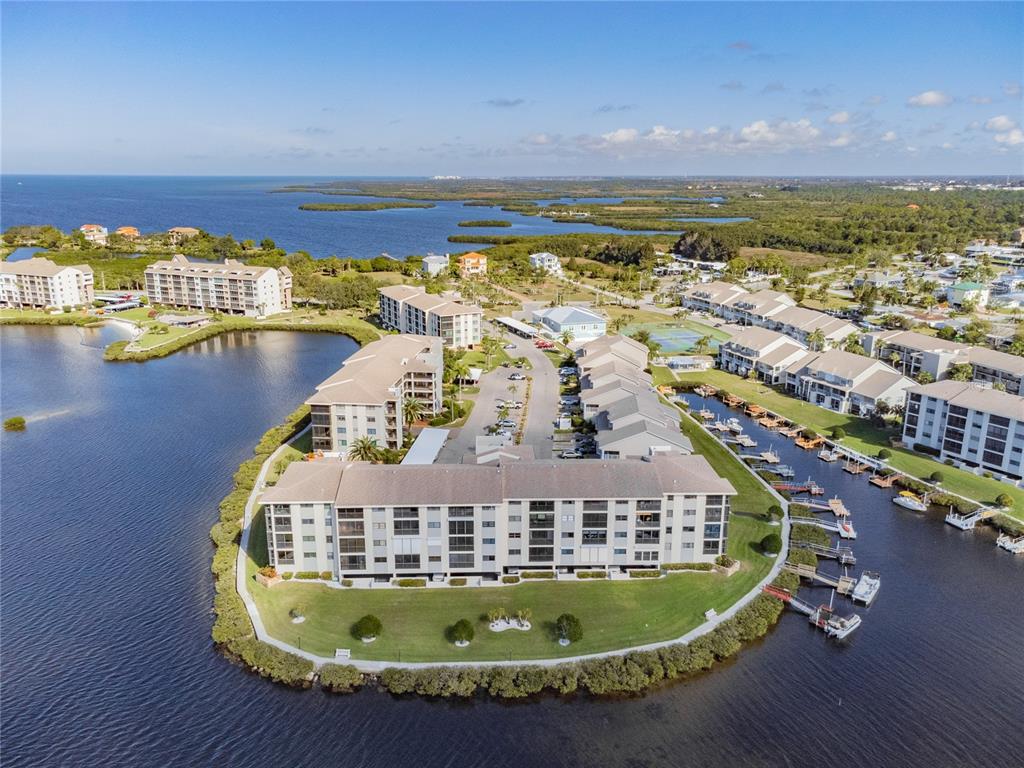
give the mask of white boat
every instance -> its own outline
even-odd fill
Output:
[[[743,432],[743,427],[741,423],[735,418],[730,418],[725,423],[727,428],[732,432],[738,434]]]
[[[836,461],[838,457],[835,453],[828,449],[822,449],[818,454],[818,458],[822,460],[827,462],[831,462]]]
[[[827,620],[823,627],[825,634],[830,637],[840,640],[844,639],[859,627],[862,621],[860,616],[856,614],[852,614],[846,618],[833,616]]]
[[[965,531],[973,530],[977,522],[981,519],[981,514],[979,510],[968,514],[962,514],[950,508],[950,510],[945,517],[945,522],[960,530]]]
[[[921,512],[925,512],[928,510],[927,497],[920,497],[909,491],[902,491],[891,501],[898,506],[912,511]]]
[[[712,425],[711,429],[721,432],[728,432],[729,428],[727,424],[721,421],[717,421]]]
[[[1002,548],[1014,554],[1024,554],[1024,535],[1015,538],[1008,534],[1004,533],[997,538],[997,545]]]
[[[840,537],[846,539],[857,539],[857,534],[852,525],[848,521],[842,520],[838,524],[838,532]]]
[[[870,606],[874,600],[880,588],[880,576],[877,572],[869,571],[863,572],[852,593],[852,601],[862,603],[866,606]]]

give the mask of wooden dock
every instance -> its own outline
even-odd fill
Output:
[[[730,407],[740,407],[745,405],[745,401],[737,396],[730,394],[724,394],[723,392],[722,402]]]
[[[884,476],[878,474],[874,474],[869,478],[869,482],[874,485],[881,488],[891,488],[894,484],[898,474],[893,473],[892,475]]]
[[[779,430],[780,434],[785,437],[792,438],[796,438],[800,436],[802,429],[798,426],[793,426],[785,428]]]
[[[825,443],[824,438],[817,436],[813,438],[799,437],[795,442],[796,446],[806,450],[812,450],[818,448]]]
[[[744,413],[752,418],[758,419],[767,413],[766,409],[753,403],[747,403]]]
[[[819,459],[827,462],[831,462],[836,461],[838,457],[837,457],[835,453],[826,448],[819,452],[817,456]]]
[[[784,569],[806,579],[816,581],[833,587],[840,595],[847,595],[852,592],[856,582],[853,578],[846,576],[833,576],[819,572],[815,567],[807,564],[801,564],[785,562]]]
[[[836,547],[827,547],[816,544],[801,542],[793,542],[795,548],[808,550],[814,553],[819,557],[837,560],[842,565],[854,566],[857,562],[852,549],[849,547],[840,546]]]
[[[854,475],[861,474],[870,468],[868,465],[849,459],[843,465],[844,471]]]

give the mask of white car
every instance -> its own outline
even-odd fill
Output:
[[[517,348],[516,344],[510,343],[509,344],[505,344],[503,347],[504,350],[513,350]]]
[[[523,373],[514,372],[508,376],[508,379],[511,380],[517,381],[526,379],[526,377]]]
[[[578,451],[574,450],[568,450],[560,452],[560,458],[565,459],[578,459],[582,458],[582,454]]]
[[[524,406],[524,402],[519,401],[512,402],[506,403],[506,406],[511,409],[522,409]]]

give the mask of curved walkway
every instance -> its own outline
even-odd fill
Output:
[[[550,666],[593,659],[623,655],[635,651],[652,650],[677,644],[685,644],[710,632],[751,602],[762,592],[762,588],[773,580],[782,570],[786,559],[780,553],[770,571],[755,587],[726,610],[679,637],[673,639],[602,652],[575,656],[540,659],[525,659],[517,661],[409,662],[330,658],[308,652],[277,639],[269,634],[263,624],[257,607],[249,592],[245,569],[252,517],[259,495],[265,487],[266,473],[294,436],[272,453],[262,465],[246,504],[238,556],[236,562],[236,588],[246,607],[257,638],[261,641],[311,661],[318,666],[327,663],[339,663],[351,665],[362,672],[377,673],[388,667],[405,668],[507,666]],[[782,518],[781,533],[783,544],[781,552],[786,552],[789,544],[790,522],[787,514]],[[788,509],[788,503],[755,473],[751,473],[779,500],[784,509]],[[309,431],[308,426],[294,437]]]

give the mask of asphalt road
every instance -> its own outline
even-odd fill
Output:
[[[531,393],[527,408],[526,422],[522,443],[533,446],[536,458],[551,458],[554,420],[558,411],[559,381],[557,373],[551,362],[530,340],[515,337],[509,340],[518,347],[507,352],[512,357],[526,356],[534,369],[521,371],[532,378]],[[474,398],[476,402],[466,424],[458,430],[452,430],[448,440],[437,459],[438,463],[460,463],[465,454],[474,452],[476,437],[486,434],[486,428],[495,422],[497,415],[496,401],[509,399],[526,400],[527,381],[511,382],[508,377],[511,373],[519,369],[499,367],[481,377],[479,394]],[[521,419],[522,411],[510,411],[509,418],[515,420]],[[507,388],[514,383],[516,387],[515,395]]]

